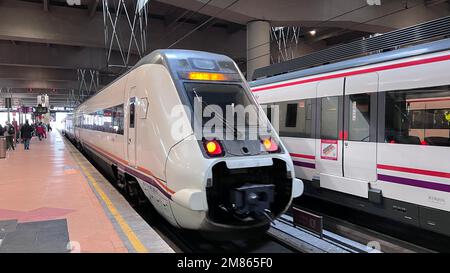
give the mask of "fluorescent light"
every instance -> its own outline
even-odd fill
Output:
[[[316,30],[313,30],[309,31],[309,32],[311,36],[315,36],[317,32]]]
[[[137,7],[138,5],[138,11],[141,12],[142,10],[149,1],[150,0],[138,0]]]

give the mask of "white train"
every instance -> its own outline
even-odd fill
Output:
[[[296,175],[305,181],[305,194],[381,216],[389,218],[443,234],[450,235],[450,38],[428,43],[289,73],[254,81],[250,85],[260,104],[267,105],[271,116],[277,105],[279,112],[279,134],[294,160]]]
[[[269,226],[271,217],[277,217],[288,208],[293,198],[303,194],[303,183],[295,177],[293,162],[274,130],[253,140],[246,138],[241,140],[197,139],[194,135],[196,125],[203,126],[204,119],[190,114],[199,94],[205,103],[225,106],[245,103],[259,107],[236,64],[226,56],[195,51],[175,50],[159,50],[143,58],[134,68],[78,107],[67,119],[65,134],[115,176],[119,186],[126,189],[129,195],[140,201],[147,197],[159,213],[175,226],[187,229],[219,232],[264,230]],[[172,111],[184,105],[184,109],[175,116]],[[180,127],[186,130],[173,130]],[[225,130],[235,130],[229,128],[225,126]],[[267,121],[266,115],[261,116]]]

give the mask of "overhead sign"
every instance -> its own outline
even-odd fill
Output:
[[[19,108],[19,111],[22,113],[31,113],[33,111],[32,107],[27,107],[23,106]]]
[[[40,115],[48,113],[48,108],[46,107],[36,107],[34,111],[34,112],[36,115]]]

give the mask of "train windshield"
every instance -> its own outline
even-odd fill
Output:
[[[249,127],[258,126],[258,109],[252,98],[250,97],[242,86],[237,84],[221,84],[199,83],[186,83],[185,88],[190,101],[194,110],[201,106],[203,125],[213,118],[221,119],[225,128],[231,124],[233,127],[245,125],[245,127]]]

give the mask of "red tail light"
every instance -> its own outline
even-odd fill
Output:
[[[422,142],[421,140],[421,145],[429,145],[424,139]]]
[[[277,143],[271,138],[266,138],[261,141],[264,148],[267,152],[277,152],[279,151],[279,147]]]
[[[206,151],[209,156],[219,156],[223,154],[223,150],[220,144],[217,140],[204,140],[204,146]]]

